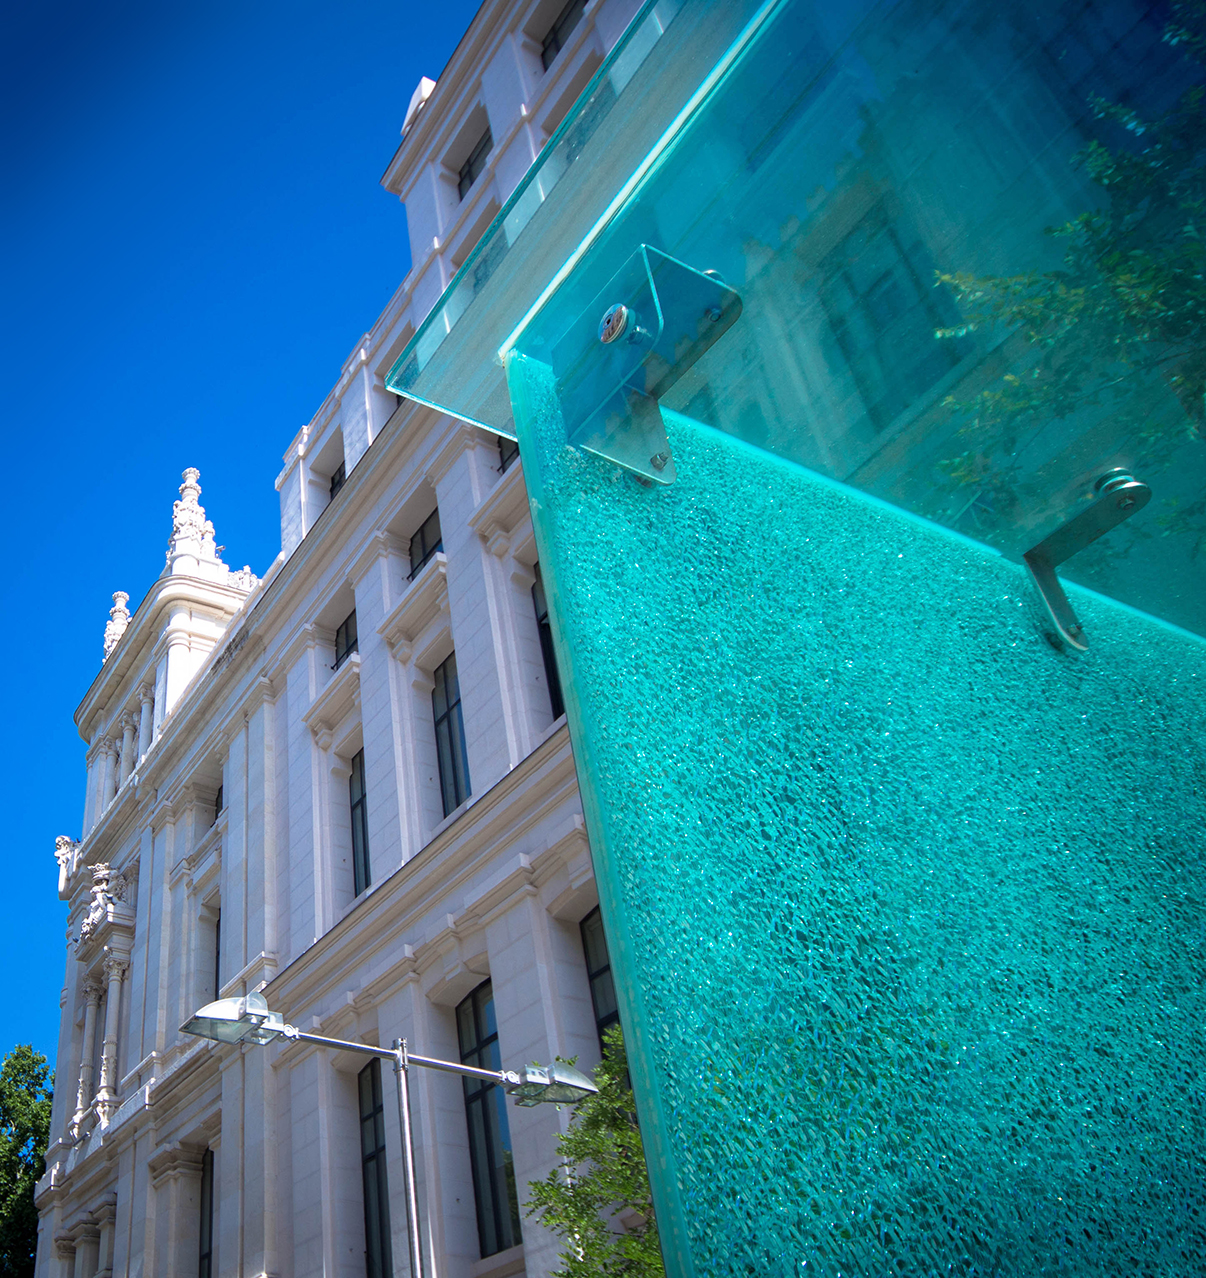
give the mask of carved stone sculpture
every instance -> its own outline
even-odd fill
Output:
[[[60,897],[65,899],[68,889],[69,880],[75,868],[80,842],[68,836],[57,836],[55,843],[55,857],[59,867],[58,892]]]
[[[104,649],[103,662],[107,661],[127,628],[131,618],[127,605],[130,596],[125,592],[119,591],[113,594],[114,605],[110,611],[110,619],[106,624],[104,635]]]

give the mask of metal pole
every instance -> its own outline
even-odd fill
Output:
[[[424,1270],[416,1180],[413,1134],[411,1122],[407,1049],[405,1039],[395,1039],[394,1044],[394,1068],[401,1128],[410,1264],[412,1278],[424,1278]]]

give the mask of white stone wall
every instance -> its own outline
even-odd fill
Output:
[[[355,1077],[367,1058],[281,1041],[266,1048],[217,1046],[181,1034],[178,1027],[209,998],[257,991],[302,1029],[386,1045],[402,1035],[421,1053],[456,1058],[455,1005],[488,977],[493,983],[503,1061],[510,1065],[574,1055],[589,1069],[599,1053],[577,922],[597,903],[567,733],[552,717],[532,600],[536,555],[520,463],[501,474],[495,437],[387,394],[383,376],[637,7],[637,0],[595,0],[548,73],[540,67],[540,41],[562,0],[483,8],[392,161],[385,184],[406,200],[415,264],[387,309],[357,345],[318,412],[289,445],[279,479],[283,551],[260,582],[221,563],[186,474],[165,572],[130,617],[116,599],[107,660],[76,716],[89,748],[81,841],[59,840],[60,892],[71,904],[56,1096],[47,1174],[40,1186],[39,1278],[188,1274],[196,1271],[202,1155],[214,1151],[216,1275],[361,1275],[364,1237]],[[439,1278],[549,1274],[558,1248],[529,1220],[521,1247],[483,1262],[479,1253],[461,1082],[455,1076],[413,1071],[425,1245]],[[459,667],[472,796],[447,818],[441,806],[431,705],[432,671],[454,650]],[[551,1168],[563,1112],[509,1107],[515,1171],[521,1189]],[[350,758],[364,749],[372,886],[354,897],[348,793]],[[395,1270],[406,1270],[398,1126],[388,1095],[386,1120]],[[489,163],[466,199],[456,199],[456,150],[474,142],[487,119],[495,140]],[[438,503],[444,549],[410,581],[409,538]],[[355,607],[359,652],[333,671],[335,630]],[[348,479],[333,497],[330,479],[341,463]],[[220,911],[220,974],[213,972]]]

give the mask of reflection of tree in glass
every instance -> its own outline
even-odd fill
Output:
[[[939,338],[956,339],[975,329],[1003,326],[1025,338],[1024,357],[1012,370],[969,399],[948,398],[947,406],[965,421],[960,433],[972,447],[939,463],[939,470],[957,487],[975,485],[991,504],[1008,509],[1021,483],[1019,454],[1055,422],[1086,414],[1108,425],[1109,440],[1126,445],[1149,471],[1169,466],[1185,443],[1201,439],[1206,417],[1206,104],[1202,85],[1186,90],[1170,110],[1150,121],[1129,108],[1097,98],[1090,100],[1095,117],[1126,129],[1134,144],[1112,148],[1095,139],[1077,157],[1093,179],[1108,191],[1109,204],[1047,232],[1064,243],[1064,259],[1058,270],[981,278],[965,272],[937,273],[937,281],[953,289],[966,316],[960,326],[936,330]],[[1206,1],[1178,0],[1162,38],[1197,64],[1206,63]],[[1191,554],[1206,546],[1206,494],[1186,503],[1168,502],[1158,521],[1165,534],[1192,533]]]

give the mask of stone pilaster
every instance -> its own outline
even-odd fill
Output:
[[[107,1123],[117,1108],[117,1076],[118,1032],[121,1001],[121,988],[130,963],[129,955],[106,950],[104,969],[108,987],[106,999],[105,1033],[102,1051],[100,1085],[97,1095],[97,1116],[103,1123]]]
[[[85,1007],[85,1021],[78,1084],[76,1107],[71,1126],[72,1138],[78,1141],[83,1134],[84,1124],[93,1100],[94,1067],[93,1060],[95,1049],[96,1023],[99,1003],[103,990],[99,984],[89,981],[84,985]]]

